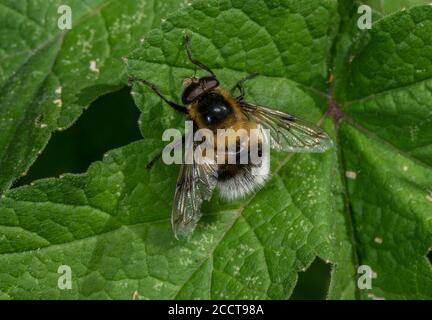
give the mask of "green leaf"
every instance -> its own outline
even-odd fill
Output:
[[[221,201],[217,192],[202,208],[203,216],[190,240],[175,241],[170,224],[170,212],[179,168],[156,161],[150,170],[147,166],[164,146],[160,136],[166,128],[183,128],[185,118],[168,107],[146,87],[135,83],[131,92],[142,113],[140,124],[143,140],[109,152],[101,162],[94,163],[85,174],[37,181],[32,185],[10,190],[3,195],[0,204],[0,290],[2,298],[19,299],[31,298],[194,299],[287,299],[293,292],[299,273],[308,269],[316,258],[331,264],[331,277],[327,295],[329,299],[432,298],[432,269],[426,257],[431,247],[432,172],[430,79],[432,70],[432,6],[422,6],[385,17],[374,23],[372,31],[356,31],[357,7],[350,2],[331,0],[218,0],[199,0],[172,14],[158,28],[148,32],[139,48],[128,54],[126,61],[129,74],[154,82],[164,94],[179,103],[183,79],[194,74],[195,69],[188,61],[182,45],[183,32],[189,32],[194,56],[212,68],[225,88],[229,89],[246,74],[257,72],[261,75],[247,83],[247,100],[293,114],[320,124],[333,137],[335,148],[323,154],[298,154],[272,153],[272,178],[262,190],[244,200],[228,203]],[[357,268],[367,264],[373,271],[372,288],[360,290],[357,285]],[[59,266],[68,265],[72,271],[72,289],[59,290]],[[327,80],[330,72],[334,82]]]
[[[350,58],[350,77],[346,84],[346,100],[343,104],[348,114],[355,118],[357,122],[384,140],[411,156],[428,165],[432,165],[432,113],[431,109],[432,45],[432,39],[430,35],[432,28],[432,6],[417,7],[407,12],[402,12],[379,22],[369,34],[370,38],[360,51],[354,52]]]
[[[161,15],[179,6],[180,0],[171,0],[162,5],[152,0],[129,1],[125,4],[110,0],[74,1],[23,1],[1,0],[0,5],[0,133],[0,194],[7,190],[18,177],[25,174],[29,167],[44,148],[53,131],[68,128],[89,104],[100,95],[121,87],[125,81],[125,72],[121,57],[127,54],[139,41],[149,29],[158,25]],[[69,5],[72,13],[72,29],[60,30],[58,26],[58,20],[62,15],[56,12],[61,5]]]
[[[375,10],[385,15],[387,15],[403,9],[408,9],[411,7],[416,5],[429,4],[431,0],[364,0],[362,2],[371,6]]]
[[[349,74],[345,89],[336,95],[345,97],[341,103],[347,119],[340,133],[341,146],[346,170],[351,173],[348,183],[350,202],[352,207],[359,258],[365,264],[370,265],[377,274],[373,290],[367,295],[371,297],[431,299],[432,293],[432,278],[430,262],[426,258],[432,243],[430,216],[432,205],[431,187],[432,183],[432,101],[431,97],[432,57],[432,6],[421,6],[397,13],[381,20],[365,35],[362,48],[354,50],[347,63]]]
[[[376,278],[373,282],[373,290],[363,293],[366,298],[409,299],[430,299],[432,295],[431,287],[432,283],[431,265],[426,256],[432,243],[430,214],[432,203],[432,198],[430,194],[430,187],[432,179],[432,170],[403,155],[400,151],[389,146],[364,132],[344,124],[341,130],[341,138],[345,161],[345,166],[349,172],[356,172],[356,180],[348,180],[348,187],[356,229],[356,233],[358,252],[362,264],[370,266],[375,273]]]
[[[161,131],[174,123],[181,125],[181,118],[150,95],[143,96],[143,88],[135,87],[135,97],[143,112],[141,127],[145,140],[114,151],[101,163],[94,164],[85,175],[43,180],[33,186],[18,188],[7,193],[2,201],[1,211],[3,235],[0,276],[3,290],[9,298],[51,297],[132,298],[136,290],[141,298],[288,298],[295,285],[298,272],[308,267],[317,256],[333,264],[329,298],[354,298],[354,264],[343,201],[341,180],[332,178],[338,170],[335,151],[320,155],[275,155],[273,160],[274,178],[264,190],[244,201],[233,203],[221,203],[217,196],[203,207],[204,216],[191,240],[180,242],[173,238],[169,221],[171,202],[178,168],[157,162],[150,171],[145,167],[161,147]],[[248,72],[257,71],[262,75],[250,88],[250,99],[301,115],[309,120],[318,121],[325,111],[325,82],[336,26],[331,22],[337,14],[337,1],[309,1],[307,6],[287,1],[283,6],[263,1],[201,1],[168,18],[160,30],[155,30],[147,35],[142,47],[128,58],[128,65],[138,70],[137,74],[157,82],[163,89],[177,94],[181,88],[181,81],[167,81],[167,79],[181,79],[194,73],[187,61],[181,46],[183,28],[191,26],[193,53],[209,62],[228,89],[235,80]],[[74,280],[73,290],[57,290],[58,267],[64,264],[72,267]],[[329,131],[333,131],[331,121],[325,125]],[[22,276],[29,267],[32,271],[26,276]],[[216,34],[216,26],[222,26]]]

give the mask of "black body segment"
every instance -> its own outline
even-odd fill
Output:
[[[214,92],[210,92],[201,98],[198,103],[198,110],[202,117],[203,122],[209,127],[213,128],[224,121],[226,117],[233,113],[232,107],[229,104],[224,98],[224,97]]]

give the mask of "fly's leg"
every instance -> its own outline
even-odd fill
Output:
[[[188,34],[186,32],[183,37],[184,45],[185,49],[187,53],[188,58],[191,63],[208,72],[214,77],[216,78],[216,77],[212,70],[204,64],[201,62],[193,58],[192,53],[190,47],[190,38]]]
[[[157,86],[150,82],[144,79],[139,78],[132,76],[129,77],[129,82],[133,82],[137,81],[147,86],[148,87],[160,97],[163,101],[169,105],[174,109],[177,111],[187,114],[188,112],[186,107],[176,104],[176,103],[169,100],[164,96],[163,95],[157,87]]]
[[[238,81],[236,85],[234,86],[233,90],[238,89],[240,93],[241,94],[237,97],[236,98],[237,101],[243,101],[245,94],[244,84],[245,82],[258,76],[258,73],[252,73]]]

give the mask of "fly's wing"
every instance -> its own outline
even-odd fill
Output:
[[[204,158],[199,164],[194,160],[192,164],[182,164],[178,178],[174,197],[171,220],[174,234],[177,239],[186,237],[193,232],[197,223],[201,217],[201,206],[203,201],[210,199],[217,182],[217,175],[216,166]]]
[[[323,152],[332,147],[333,143],[329,136],[319,127],[313,124],[288,114],[264,107],[251,104],[245,102],[241,102],[242,111],[250,120],[254,121],[270,131],[270,140],[272,148],[280,151],[295,152],[301,152],[318,153]]]

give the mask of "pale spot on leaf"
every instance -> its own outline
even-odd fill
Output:
[[[378,244],[382,244],[383,243],[383,239],[379,237],[375,237],[374,242]]]
[[[52,102],[59,107],[62,107],[63,103],[61,99],[57,99]]]
[[[356,172],[352,171],[347,171],[346,170],[345,175],[347,178],[355,180],[357,177],[357,176]]]
[[[93,72],[99,73],[100,70],[97,68],[97,64],[96,60],[92,60],[91,62],[90,60],[90,70]]]

